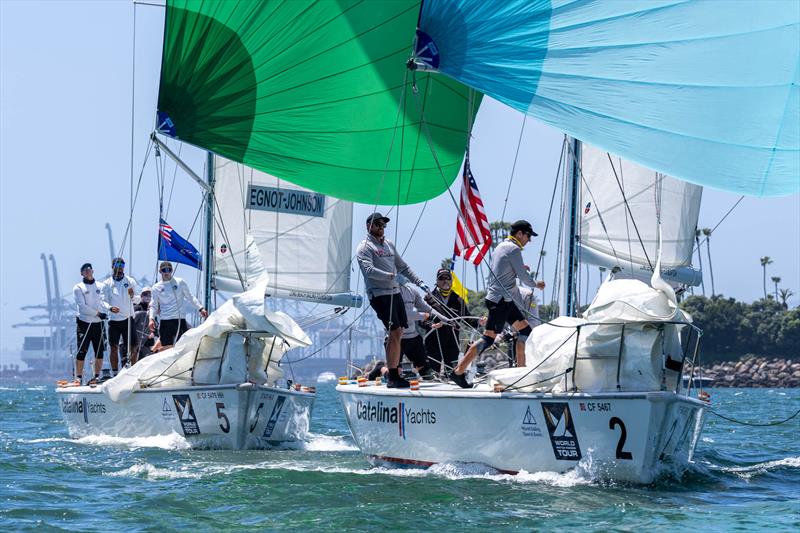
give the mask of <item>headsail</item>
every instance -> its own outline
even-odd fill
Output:
[[[158,106],[159,131],[294,183],[331,196],[371,204],[403,204],[423,201],[441,194],[458,175],[467,138],[469,89],[457,81],[424,73],[414,74],[406,69],[419,13],[419,1],[366,2],[353,0],[314,2],[284,2],[168,0]],[[426,127],[421,126],[420,115],[424,107]],[[476,110],[480,98],[472,98]],[[430,150],[428,135],[436,152]]]
[[[251,169],[241,164],[215,156],[215,190],[216,202],[214,284],[217,289],[235,292],[244,290],[267,278],[267,295],[339,305],[359,306],[361,300],[350,293],[350,275],[352,228],[352,204],[298,187],[268,174]]]
[[[506,0],[501,3],[482,0],[437,0],[424,2],[420,22],[421,40],[440,54],[433,63],[443,73],[543,121],[572,136],[643,165],[691,182],[747,195],[783,196],[800,190],[800,3],[790,0],[650,0],[646,1]]]
[[[649,279],[655,265],[658,249],[658,224],[656,206],[660,206],[662,239],[661,252],[661,269],[663,278],[672,282],[696,285],[701,282],[701,272],[690,268],[702,193],[702,187],[664,175],[609,154],[584,142],[581,146],[581,200],[582,206],[580,236],[580,261],[610,268],[618,266],[631,276],[645,280]]]

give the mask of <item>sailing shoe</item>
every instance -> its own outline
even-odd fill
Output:
[[[373,381],[378,377],[382,376],[381,370],[386,366],[382,363],[377,363],[374,368],[368,373],[367,378],[369,381]]]
[[[454,371],[450,373],[450,378],[460,387],[466,389],[471,389],[473,384],[468,383],[464,374],[458,374]]]
[[[430,367],[426,367],[419,371],[420,377],[423,381],[428,382],[438,381],[438,376],[434,370]]]
[[[390,377],[387,384],[387,388],[396,388],[400,389],[409,388],[411,383],[402,377]]]

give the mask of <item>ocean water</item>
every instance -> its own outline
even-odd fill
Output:
[[[545,472],[505,475],[479,465],[441,464],[426,470],[372,468],[360,455],[349,434],[333,384],[319,387],[310,441],[293,449],[236,452],[190,450],[181,436],[135,439],[104,437],[69,440],[51,385],[0,386],[0,530],[121,530],[132,531],[249,529],[256,530],[375,531],[554,530],[573,527],[583,531],[640,531],[646,528],[713,531],[800,530],[800,417],[785,425],[764,428],[740,426],[709,415],[693,464],[683,473],[669,473],[649,487],[596,481],[588,464],[564,474]],[[800,390],[720,389],[711,391],[713,408],[729,416],[760,422],[788,416],[800,407]]]

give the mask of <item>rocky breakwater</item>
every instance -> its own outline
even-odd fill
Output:
[[[800,387],[800,360],[746,356],[738,361],[717,363],[703,369],[700,375],[713,379],[713,387],[742,387],[765,388],[783,388]]]

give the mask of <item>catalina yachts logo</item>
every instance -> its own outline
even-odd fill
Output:
[[[371,401],[363,402],[359,400],[356,405],[356,416],[358,420],[362,420],[370,422],[397,424],[398,428],[398,433],[404,440],[406,437],[406,424],[414,425],[431,424],[436,424],[436,411],[429,409],[419,409],[407,408],[404,402],[400,402],[396,405],[384,404],[381,400],[374,404]]]

